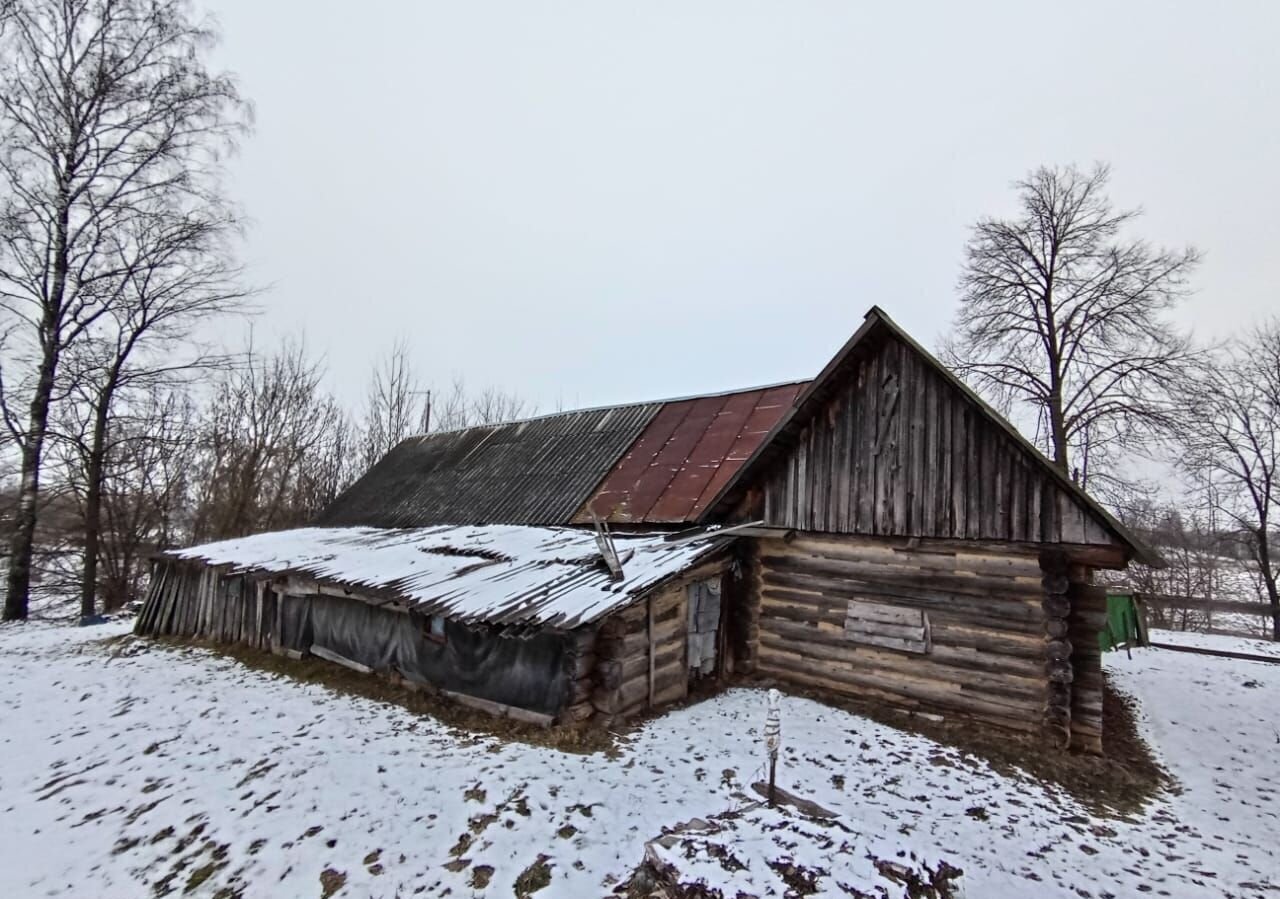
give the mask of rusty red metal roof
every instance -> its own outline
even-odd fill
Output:
[[[579,523],[590,523],[593,511],[601,520],[616,524],[689,522],[696,520],[712,498],[716,496],[782,418],[808,381],[802,381],[767,387],[665,402],[624,455],[620,458],[572,520]]]

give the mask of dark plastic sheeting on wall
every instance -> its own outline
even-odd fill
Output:
[[[384,610],[353,600],[327,596],[284,596],[283,600],[282,641],[287,647],[306,651],[313,643],[382,672],[398,671],[409,679],[511,706],[554,715],[561,709],[569,686],[564,661],[566,638],[558,633],[540,632],[528,637],[503,636],[488,628],[473,628],[447,621],[443,644],[426,636],[429,621],[422,616]]]

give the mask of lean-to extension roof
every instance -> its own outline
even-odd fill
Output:
[[[619,534],[613,540],[622,564],[623,580],[613,581],[597,547],[594,532],[575,529],[501,525],[495,526],[446,526],[410,529],[342,528],[307,528],[261,534],[167,552],[165,557],[227,567],[228,573],[245,572],[274,576],[299,575],[355,593],[370,603],[400,603],[418,611],[468,623],[547,626],[567,629],[590,623],[628,604],[727,545],[728,538],[673,542],[660,535]]]

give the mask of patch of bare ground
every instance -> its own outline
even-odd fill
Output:
[[[346,882],[347,876],[345,872],[341,872],[331,868],[327,868],[320,874],[321,894],[321,899],[328,899],[343,888]]]
[[[534,863],[530,864],[517,878],[513,886],[515,896],[519,899],[526,899],[538,891],[548,886],[551,882],[551,867],[547,864],[549,856],[539,855]]]
[[[913,732],[984,759],[1001,774],[1015,775],[1019,770],[1064,790],[1089,811],[1104,817],[1126,818],[1138,813],[1163,790],[1175,787],[1172,779],[1162,767],[1139,732],[1134,701],[1113,686],[1104,671],[1103,736],[1103,756],[1061,748],[1027,736],[974,723],[911,714],[876,704],[788,686],[763,678],[746,679],[743,684],[775,687],[786,693],[836,707],[904,731]]]

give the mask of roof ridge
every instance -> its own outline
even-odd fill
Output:
[[[568,409],[497,422],[434,430],[425,433],[409,435],[401,442],[445,435],[454,435],[467,431],[485,428],[498,428],[582,413],[590,413],[691,401],[768,390],[786,386],[810,383],[814,378],[798,378],[760,385],[681,396]]]

